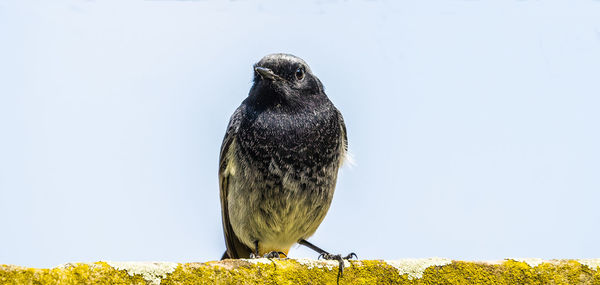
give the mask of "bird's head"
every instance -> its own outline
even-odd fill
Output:
[[[280,53],[267,55],[254,65],[254,83],[250,92],[250,96],[254,96],[256,100],[260,101],[267,104],[271,103],[278,104],[291,104],[306,101],[313,97],[325,96],[322,83],[319,80],[312,72],[310,68],[306,62],[300,58],[293,55]]]

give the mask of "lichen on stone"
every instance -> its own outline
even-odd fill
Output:
[[[178,265],[179,264],[171,262],[113,262],[107,261],[106,263],[112,267],[118,270],[125,270],[130,276],[139,275],[145,280],[149,282],[153,285],[159,285],[162,279],[166,278],[168,274],[174,272]]]
[[[409,280],[422,278],[424,272],[428,267],[433,266],[443,266],[451,263],[452,259],[433,257],[435,258],[412,259],[386,260],[385,262],[390,265],[397,269],[400,275],[406,274]]]
[[[595,258],[597,259],[577,259],[578,262],[589,267],[589,268],[593,270],[597,270],[600,269],[600,258]]]
[[[335,260],[317,260],[305,258],[300,258],[295,260],[300,264],[304,266],[308,269],[319,268],[326,268],[329,270],[333,270],[335,267],[336,271],[339,267],[339,261]],[[350,263],[348,260],[344,260],[344,267],[348,267],[352,265]]]
[[[243,260],[253,264],[260,264],[258,263],[265,264],[269,264],[273,262],[270,259],[266,258],[251,258],[249,259],[241,259]]]
[[[527,264],[531,267],[533,268],[547,261],[544,260],[540,258],[514,258],[512,259],[519,262],[523,262]]]
[[[139,285],[156,284],[167,285],[190,284],[354,284],[541,284],[600,284],[600,259],[560,260],[522,259],[509,259],[497,261],[462,261],[439,258],[394,260],[390,261],[372,260],[348,261],[343,277],[338,278],[337,269],[339,265],[337,261],[302,259],[295,260],[287,259],[256,259],[251,261],[242,259],[189,263],[98,262],[92,263],[69,263],[48,269],[40,269],[9,265],[0,265],[0,285],[42,284],[132,284]]]

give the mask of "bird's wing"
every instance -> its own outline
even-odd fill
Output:
[[[245,258],[249,257],[252,250],[248,247],[240,242],[234,232],[230,222],[228,211],[228,196],[230,179],[233,179],[231,171],[230,159],[232,159],[235,148],[235,135],[239,126],[241,118],[241,108],[238,108],[231,117],[223,142],[221,148],[219,162],[219,176],[220,198],[221,203],[223,228],[227,250],[221,259],[230,258]]]
[[[339,124],[341,129],[341,133],[343,154],[340,159],[340,165],[343,163],[346,158],[351,159],[348,155],[348,144],[346,126],[342,115],[340,111],[336,109],[337,114],[339,119]]]

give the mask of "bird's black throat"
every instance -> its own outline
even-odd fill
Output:
[[[238,133],[240,145],[240,151],[244,153],[244,156],[262,167],[268,168],[274,161],[283,165],[305,168],[323,167],[330,164],[339,159],[341,133],[339,127],[340,119],[332,104],[326,97],[322,100],[314,100],[300,104],[283,100],[281,104],[273,104],[279,101],[261,101],[262,93],[254,101],[252,97],[247,98],[243,109],[240,132]]]

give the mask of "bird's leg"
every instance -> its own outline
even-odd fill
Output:
[[[260,258],[259,253],[259,242],[260,241],[256,240],[254,242],[255,247],[255,251],[251,253],[250,254],[250,258]]]
[[[307,241],[303,239],[301,239],[298,243],[307,247],[319,253],[319,259],[322,258],[328,260],[337,260],[339,263],[338,278],[343,276],[344,264],[344,260],[350,259],[354,257],[355,258],[357,258],[357,255],[353,252],[344,257],[341,256],[341,254],[331,254],[326,251]]]
[[[262,256],[262,258],[281,258],[281,254],[282,255],[287,258],[287,256],[284,252],[278,251],[272,251]],[[256,240],[254,242],[254,252],[250,253],[250,258],[261,258],[261,256],[259,254],[259,242],[260,241]]]

